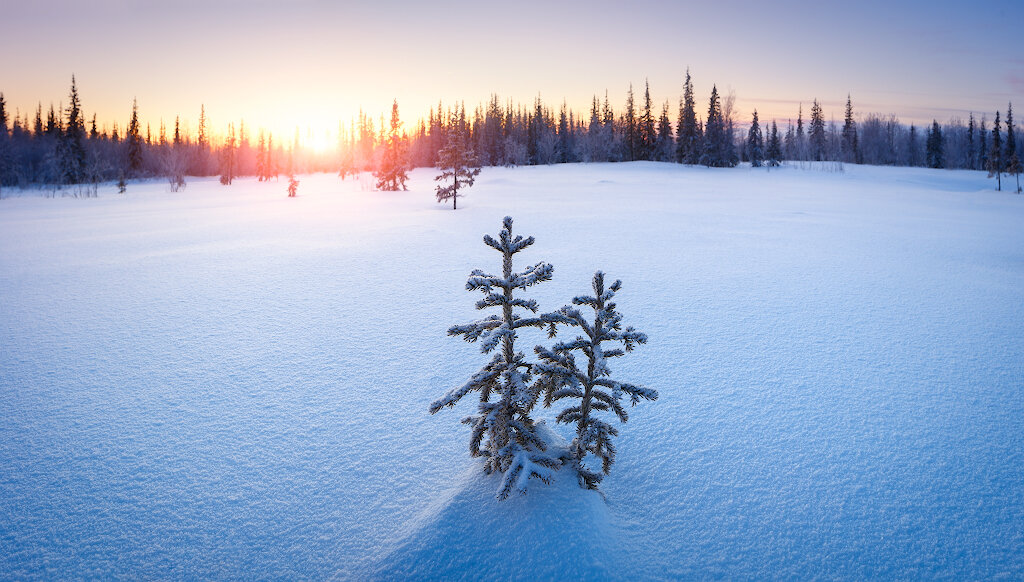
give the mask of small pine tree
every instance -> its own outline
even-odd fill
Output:
[[[538,346],[534,349],[541,361],[536,367],[540,383],[544,386],[546,405],[565,398],[580,402],[561,411],[555,421],[567,424],[576,423],[577,434],[570,449],[581,487],[594,489],[609,472],[617,451],[610,438],[618,435],[617,428],[594,416],[597,411],[613,411],[622,423],[628,421],[628,415],[621,402],[624,394],[628,394],[634,406],[640,399],[657,400],[658,394],[655,390],[610,379],[611,371],[606,360],[619,357],[632,350],[636,344],[646,344],[647,336],[631,327],[622,328],[622,317],[612,299],[622,284],[618,279],[608,289],[604,288],[604,274],[598,270],[592,281],[594,296],[576,296],[571,303],[577,306],[588,306],[594,310],[593,321],[588,321],[576,307],[565,306],[558,312],[570,326],[579,328],[583,334],[568,342],[557,343],[551,350]],[[601,470],[596,470],[587,465],[587,456],[592,454],[601,462]],[[586,369],[578,367],[573,351],[586,356]],[[603,342],[620,342],[623,348],[604,349]]]
[[[447,145],[438,154],[438,168],[443,172],[435,177],[435,181],[442,182],[436,186],[436,195],[438,203],[443,203],[449,199],[453,200],[453,210],[457,209],[457,198],[463,195],[458,194],[460,186],[464,189],[473,186],[475,178],[481,171],[474,151],[465,149],[462,137],[454,129],[449,132]],[[451,184],[445,185],[445,182],[451,180]]]
[[[512,236],[512,217],[505,217],[498,239],[485,234],[484,243],[503,254],[503,271],[499,277],[474,269],[467,282],[466,290],[481,291],[485,297],[476,304],[477,309],[500,307],[501,315],[492,315],[469,324],[452,326],[448,331],[449,336],[461,336],[468,342],[482,341],[481,351],[486,354],[498,351],[485,367],[473,375],[466,384],[450,391],[430,405],[429,412],[433,414],[445,407],[452,407],[470,392],[480,392],[480,399],[477,414],[462,420],[472,428],[469,446],[471,456],[485,456],[485,471],[489,474],[496,472],[505,474],[498,493],[498,499],[504,499],[515,489],[524,494],[531,476],[548,483],[561,462],[545,453],[547,446],[537,434],[530,412],[537,402],[541,385],[531,384],[533,365],[527,362],[523,353],[516,351],[514,343],[521,328],[549,328],[549,335],[554,336],[554,324],[563,319],[554,313],[537,315],[538,305],[535,300],[515,298],[512,292],[552,279],[553,267],[543,261],[516,274],[512,271],[513,256],[535,243],[533,237]],[[524,309],[531,313],[525,316],[515,313],[516,309]]]
[[[397,100],[395,100],[392,109],[390,131],[386,140],[384,154],[378,169],[373,175],[377,178],[376,189],[390,191],[407,190],[405,183],[408,178],[406,172],[407,163],[406,162],[405,141],[399,133],[401,125],[399,118]]]
[[[752,167],[762,167],[764,156],[764,148],[762,132],[759,125],[758,115],[755,108],[753,115],[752,122],[748,132],[747,143],[747,151]]]
[[[288,197],[297,197],[297,189],[300,182],[295,178],[294,174],[289,173],[288,177],[289,181],[287,190],[288,194]]]

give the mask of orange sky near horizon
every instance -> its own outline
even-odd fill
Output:
[[[126,126],[135,97],[142,122],[156,137],[161,119],[171,133],[176,114],[193,134],[203,106],[214,134],[244,121],[252,136],[261,127],[290,142],[298,129],[301,141],[326,144],[363,109],[377,124],[396,99],[407,131],[434,106],[464,101],[468,112],[494,94],[530,108],[537,95],[556,112],[563,101],[586,118],[592,96],[607,93],[616,112],[621,112],[631,82],[639,103],[648,79],[656,114],[666,100],[674,121],[687,67],[692,71],[699,115],[705,112],[712,83],[724,94],[735,91],[737,120],[745,124],[756,107],[763,124],[774,118],[784,127],[803,102],[805,117],[815,97],[823,104],[826,118],[842,119],[846,95],[851,94],[856,114],[896,114],[903,122],[920,124],[1004,111],[1009,101],[1024,101],[1024,41],[1018,26],[1024,19],[1024,1],[981,0],[970,7],[953,0],[898,3],[864,0],[853,11],[847,2],[821,0],[813,13],[799,0],[780,0],[769,13],[757,2],[742,0],[730,5],[728,15],[705,3],[646,0],[625,4],[604,0],[546,3],[529,0],[505,7],[450,0],[429,4],[382,0],[373,4],[311,0],[182,0],[172,3],[141,3],[124,0],[55,0],[47,3],[21,2],[5,10],[8,23],[0,45],[5,58],[0,83],[10,113],[33,116],[37,105],[66,103],[72,73],[76,76],[84,111],[105,126]],[[47,41],[41,40],[39,22],[46,22]]]

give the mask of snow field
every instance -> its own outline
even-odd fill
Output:
[[[361,183],[325,175],[302,176],[297,199],[286,198],[286,183],[191,181],[185,191],[171,194],[162,182],[107,189],[91,200],[21,198],[0,200],[0,555],[0,578],[527,578],[561,574],[602,578],[984,578],[1020,575],[1024,551],[1024,197],[995,192],[981,173],[847,166],[845,173],[740,168],[728,170],[636,163],[485,169],[456,212],[433,201],[433,170],[414,170],[408,192],[371,192]],[[448,327],[480,316],[463,284],[470,270],[500,271],[500,255],[480,242],[483,233],[497,234],[503,215],[515,217],[515,232],[537,238],[517,268],[542,260],[555,265],[554,279],[524,293],[552,311],[587,289],[595,269],[624,282],[616,298],[625,322],[650,336],[648,344],[611,363],[614,377],[658,389],[660,400],[635,407],[616,442],[620,455],[602,486],[606,501],[564,477],[502,504],[492,499],[499,480],[478,475],[466,449],[471,399],[430,417],[426,406],[488,361],[475,345],[444,336]],[[549,342],[540,331],[520,334],[518,349]],[[553,426],[555,432],[571,440],[570,427]]]

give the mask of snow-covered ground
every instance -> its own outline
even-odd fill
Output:
[[[544,579],[562,576],[619,579],[732,578],[1017,578],[1024,569],[1024,198],[994,191],[982,173],[846,166],[844,174],[796,169],[712,169],[638,163],[485,170],[456,213],[433,201],[433,171],[415,170],[407,192],[372,192],[362,183],[326,175],[303,176],[297,199],[286,198],[286,183],[191,181],[184,192],[170,193],[162,182],[130,186],[125,196],[106,187],[97,199],[17,197],[0,201],[0,578]],[[513,215],[517,232],[537,237],[522,262],[549,261],[556,275],[527,294],[551,311],[587,289],[595,269],[623,281],[618,310],[651,341],[611,364],[615,377],[655,388],[661,399],[635,407],[620,433],[618,459],[599,494],[579,490],[569,475],[503,503],[493,498],[499,480],[481,475],[467,451],[467,428],[458,421],[473,410],[472,398],[430,417],[427,405],[486,363],[477,346],[446,336],[447,327],[479,316],[463,283],[472,268],[500,271],[500,255],[481,243],[483,233],[497,234],[503,215]],[[525,331],[517,343],[525,352],[546,338]],[[571,439],[569,426],[552,430]]]

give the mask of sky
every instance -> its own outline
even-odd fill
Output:
[[[1024,0],[879,0],[802,2],[607,0],[557,2],[524,0],[501,3],[436,0],[432,2],[289,0],[90,0],[14,0],[3,9],[5,25],[0,40],[0,88],[12,113],[66,102],[73,73],[86,114],[96,113],[101,124],[126,124],[135,98],[143,124],[172,126],[177,114],[185,127],[195,128],[202,105],[214,130],[222,132],[231,121],[291,135],[298,127],[304,136],[325,136],[363,110],[377,118],[397,100],[406,129],[439,103],[465,102],[468,110],[496,95],[530,105],[538,95],[556,110],[563,101],[586,116],[593,95],[607,92],[614,108],[621,109],[631,82],[640,99],[646,80],[658,113],[667,99],[674,120],[687,67],[691,71],[700,113],[714,83],[723,94],[735,93],[737,118],[745,120],[756,107],[762,120],[794,118],[801,103],[806,117],[813,99],[821,101],[827,118],[841,119],[848,94],[857,113],[897,114],[904,122],[924,123],[1005,109],[1010,100],[1024,105]]]

